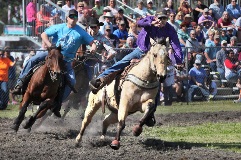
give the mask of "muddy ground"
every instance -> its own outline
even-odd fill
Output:
[[[96,116],[87,130],[80,147],[74,147],[74,141],[76,136],[81,125],[81,119],[68,117],[62,122],[53,117],[49,117],[39,128],[34,129],[29,133],[25,130],[21,128],[17,134],[9,128],[13,121],[12,119],[6,119],[0,118],[0,160],[7,160],[11,159],[16,160],[33,160],[37,159],[52,160],[64,159],[83,160],[105,160],[109,159],[140,160],[154,159],[159,160],[200,160],[206,159],[211,160],[221,160],[225,159],[230,160],[234,160],[241,159],[241,154],[221,150],[204,148],[205,144],[176,143],[164,141],[153,137],[145,137],[143,134],[136,138],[132,134],[132,128],[138,121],[140,114],[135,114],[128,117],[126,124],[126,127],[122,135],[120,150],[113,150],[108,146],[114,138],[116,129],[115,126],[111,126],[108,131],[107,136],[105,140],[100,140],[101,122],[102,116]],[[182,126],[188,125],[199,124],[206,122],[228,121],[232,122],[241,121],[241,112],[229,112],[203,113],[189,113],[181,114],[157,115],[157,125],[167,125],[174,124]]]

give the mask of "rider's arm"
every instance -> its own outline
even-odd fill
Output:
[[[141,20],[137,21],[137,25],[140,27],[147,27],[152,25],[152,21],[156,20],[155,19],[155,17],[153,16],[147,16],[146,18],[140,19]]]
[[[41,35],[42,41],[49,47],[51,47],[52,44],[51,43],[49,40],[49,39],[46,33],[44,31]]]
[[[181,48],[180,43],[178,37],[176,33],[177,33],[174,28],[175,27],[173,27],[169,24],[168,23],[165,25],[168,25],[168,29],[167,27],[168,33],[169,35],[168,36],[170,39],[170,43],[172,47],[172,48],[174,51],[174,56],[177,64],[181,64],[183,60],[183,57]]]

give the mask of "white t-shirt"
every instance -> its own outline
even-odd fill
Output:
[[[175,67],[171,65],[170,65],[168,66],[167,67],[167,73],[166,78],[163,84],[164,87],[167,87],[172,85],[176,82],[174,82],[175,71]]]

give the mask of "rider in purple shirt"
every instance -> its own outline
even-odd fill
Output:
[[[168,23],[167,22],[168,18],[167,16],[162,14],[163,15],[151,16],[146,16],[148,17],[142,19],[137,22],[138,26],[143,28],[139,34],[138,33],[137,44],[137,48],[122,59],[116,63],[111,67],[107,69],[95,79],[93,79],[90,83],[90,89],[91,87],[93,93],[95,94],[102,88],[107,84],[109,84],[115,77],[119,72],[121,70],[122,70],[129,65],[132,59],[139,59],[149,50],[151,45],[150,42],[150,38],[154,39],[159,38],[165,38],[169,37],[170,41],[170,43],[174,51],[174,56],[178,65],[182,63],[183,59],[180,45],[177,34],[174,28]],[[149,118],[153,119],[154,118],[154,114]],[[152,123],[155,123],[155,119],[154,122]]]

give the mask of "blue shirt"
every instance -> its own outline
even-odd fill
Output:
[[[137,22],[138,26],[143,27],[143,28],[138,35],[137,42],[138,47],[143,51],[145,52],[149,50],[151,45],[150,42],[150,38],[154,39],[159,38],[165,38],[169,37],[170,41],[170,43],[174,51],[174,56],[176,60],[177,64],[182,63],[183,59],[181,48],[178,38],[177,33],[173,27],[168,23],[163,27],[162,28],[156,27],[151,25],[152,21],[154,21],[154,16],[148,16],[145,18],[141,19]]]
[[[209,39],[208,43],[205,44],[206,48],[207,47],[204,52],[206,52],[211,60],[216,59],[216,53],[222,48],[220,46],[216,46],[214,42],[210,40]]]
[[[209,7],[209,9],[212,9],[215,19],[217,20],[221,18],[224,11],[224,7],[219,3],[219,5],[218,5],[215,3],[211,4]]]
[[[195,67],[194,67],[190,69],[189,74],[190,76],[195,78],[197,82],[203,84],[204,86],[204,79],[207,77],[206,72],[203,68],[198,69]],[[190,80],[189,83],[191,85],[196,85],[196,83],[194,81]]]
[[[236,19],[237,19],[241,16],[241,12],[240,7],[236,4],[235,8],[234,6],[233,8],[232,4],[228,4],[230,5],[227,5],[226,10],[229,14],[230,16]]]
[[[87,44],[87,45],[94,40],[94,38],[88,34],[85,30],[83,30],[80,26],[76,25],[72,28],[67,27],[67,24],[65,23],[61,24],[59,24],[51,26],[45,30],[45,34],[46,33],[48,37],[53,37],[57,38],[57,41],[56,46],[61,46],[62,50],[61,52],[64,56],[64,60],[68,61],[72,61],[75,56],[76,53],[81,44]]]
[[[122,31],[119,29],[116,30],[112,33],[117,36],[119,39],[126,40],[128,36],[128,32],[126,30]]]

